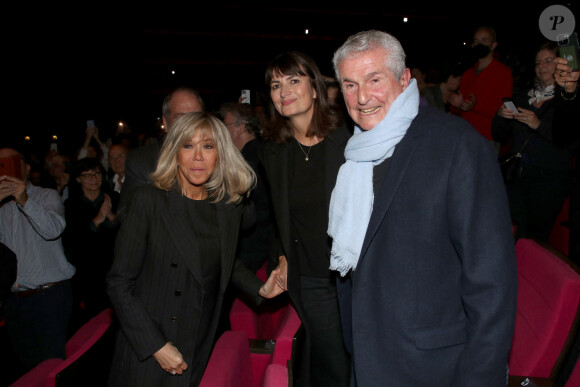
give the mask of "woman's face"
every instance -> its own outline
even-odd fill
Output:
[[[555,56],[550,50],[546,49],[541,51],[536,55],[535,68],[535,72],[539,82],[545,87],[550,85],[554,83],[554,75],[556,67],[556,63],[554,62]]]
[[[79,176],[76,180],[81,186],[83,193],[90,193],[99,191],[101,187],[102,183],[102,179],[103,177],[99,168],[95,168],[90,170],[81,172]]]
[[[208,181],[215,169],[218,159],[218,152],[213,138],[206,136],[202,136],[201,131],[198,130],[192,138],[182,146],[177,155],[177,162],[182,184],[185,184],[185,191],[190,199],[204,199],[206,190],[203,185]]]
[[[315,91],[311,84],[309,77],[298,75],[288,75],[275,74],[272,78],[270,85],[270,93],[274,106],[279,114],[287,118],[293,118],[305,116],[309,119],[313,116],[314,100],[317,96]]]

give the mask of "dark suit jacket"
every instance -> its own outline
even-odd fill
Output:
[[[244,206],[221,203],[216,204],[219,229],[221,258],[219,278],[219,295],[205,293],[202,284],[199,252],[193,237],[185,199],[178,190],[166,192],[148,185],[137,189],[119,233],[115,250],[115,259],[107,278],[109,294],[120,323],[121,331],[117,340],[111,375],[112,385],[126,386],[133,385],[177,385],[189,386],[190,380],[195,386],[199,383],[211,351],[225,289],[231,278],[235,285],[254,297],[254,302],[259,303],[261,299],[258,292],[262,282],[242,264],[234,264],[235,251]],[[174,343],[190,367],[182,377],[175,377],[162,370],[152,355],[168,342]],[[204,303],[209,301],[215,306],[211,315],[200,312],[209,310]],[[210,325],[210,333],[200,334],[199,327]],[[200,364],[197,368],[190,366],[195,363]],[[199,352],[193,351],[198,346]]]
[[[276,249],[271,254],[271,260],[275,261],[270,267],[275,267],[279,255],[286,255],[288,263],[288,293],[300,317],[304,322],[304,312],[302,307],[300,289],[300,274],[297,259],[293,253],[291,234],[289,195],[289,156],[291,143],[280,144],[276,143],[265,143],[260,156],[265,170],[271,194],[272,204],[278,237],[274,245]],[[339,168],[344,162],[344,149],[350,135],[345,126],[341,126],[325,138],[326,143],[325,154],[326,160],[325,169],[326,204],[328,208]],[[306,337],[305,352],[302,359],[304,365],[309,364],[308,351],[308,337],[309,333],[307,330]],[[305,374],[304,376],[305,381],[309,379]],[[309,368],[302,367],[303,371]]]
[[[124,218],[127,208],[136,189],[141,186],[151,183],[150,174],[155,171],[161,148],[164,139],[152,139],[149,143],[129,152],[125,164],[125,179],[121,191],[121,197],[119,207],[117,214],[120,220]]]
[[[419,113],[402,140],[396,147],[374,205],[356,271],[351,272],[352,277],[338,285],[342,312],[352,307],[352,311],[343,319],[346,327],[345,337],[351,335],[356,377],[359,387],[378,386],[502,386],[506,384],[507,361],[512,340],[517,300],[517,277],[515,251],[507,200],[496,157],[488,141],[462,119],[425,107]]]

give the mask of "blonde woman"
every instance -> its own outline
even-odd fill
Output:
[[[142,385],[187,386],[199,384],[210,354],[219,318],[224,292],[229,281],[253,297],[257,305],[265,298],[272,298],[284,291],[275,281],[281,273],[282,266],[273,271],[267,282],[263,283],[245,267],[234,262],[235,251],[244,210],[243,200],[255,182],[255,175],[234,145],[224,124],[209,113],[188,113],[177,119],[168,134],[162,148],[156,170],[152,175],[153,184],[138,189],[129,206],[118,237],[113,266],[108,275],[108,291],[121,327],[117,340],[112,366],[110,382],[112,386]]]

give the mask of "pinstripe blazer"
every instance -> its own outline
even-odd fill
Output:
[[[243,205],[216,203],[217,211],[221,257],[219,279],[219,295],[208,295],[202,285],[199,252],[192,234],[191,221],[185,199],[178,190],[166,192],[148,185],[137,189],[132,199],[118,236],[115,251],[115,260],[107,277],[108,291],[121,327],[117,340],[111,373],[111,385],[162,385],[167,386],[198,385],[208,360],[219,317],[224,292],[233,273],[232,281],[245,292],[254,296],[254,301],[259,304],[261,297],[257,294],[262,282],[242,265],[235,264],[234,258],[243,211]],[[190,367],[182,376],[174,376],[162,370],[152,355],[168,342],[172,342],[179,350]],[[216,300],[212,315],[200,312],[208,309],[204,302]],[[210,332],[199,333],[199,327],[210,325]]]

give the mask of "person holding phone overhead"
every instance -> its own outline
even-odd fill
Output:
[[[517,237],[538,239],[543,241],[547,240],[560,210],[569,191],[569,175],[572,165],[572,153],[558,147],[553,142],[552,124],[554,117],[554,95],[560,91],[554,80],[558,47],[555,42],[548,41],[537,49],[535,59],[535,76],[533,86],[516,96],[514,100],[518,112],[514,113],[504,106],[500,108],[492,122],[492,135],[497,142],[512,140],[510,153],[518,152],[522,153],[522,169],[513,181],[506,182],[512,220],[517,225]]]
[[[302,321],[305,331],[306,340],[301,356],[302,361],[295,373],[296,385],[329,386],[347,386],[349,381],[349,360],[343,342],[336,290],[336,275],[329,270],[329,262],[331,241],[327,233],[329,201],[340,165],[344,162],[344,149],[350,134],[341,120],[341,116],[328,102],[325,80],[315,62],[306,54],[298,52],[288,52],[279,55],[271,61],[266,70],[265,81],[270,90],[270,121],[266,126],[264,133],[265,143],[262,149],[261,157],[271,192],[272,204],[278,237],[271,260],[281,256],[288,259],[288,294]]]

